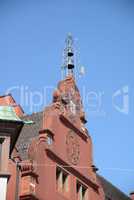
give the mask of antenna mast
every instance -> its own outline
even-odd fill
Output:
[[[62,73],[62,78],[64,78],[64,76],[73,75],[74,75],[74,48],[73,44],[74,46],[74,41],[71,34],[69,33],[67,36],[66,40],[65,41],[65,47],[63,53],[63,58]]]
[[[79,55],[79,51],[77,47],[77,51],[76,53],[76,48],[74,42],[74,40],[71,34],[69,33],[67,36],[66,40],[65,41],[65,46],[63,52],[63,63],[61,69],[61,73],[62,73],[61,75],[63,80],[66,76],[70,75],[75,76],[77,73],[79,76],[80,77],[85,74],[85,70],[84,66],[81,66],[80,64]],[[77,52],[77,57],[75,54],[74,56],[74,50],[76,54]]]

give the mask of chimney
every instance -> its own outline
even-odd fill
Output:
[[[131,200],[134,200],[134,191],[130,193],[130,196]]]

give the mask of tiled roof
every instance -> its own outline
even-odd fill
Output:
[[[103,177],[99,175],[97,175],[98,179],[100,182],[103,188],[105,195],[105,200],[131,200],[128,196],[121,191],[111,183],[108,181]]]
[[[26,159],[27,159],[27,151],[28,147],[31,142],[32,139],[38,136],[39,132],[40,129],[41,131],[42,125],[43,112],[37,112],[39,113],[34,113],[31,115],[24,116],[22,119],[26,121],[33,121],[34,123],[30,125],[24,125],[24,126],[17,141],[17,142],[16,146],[19,152],[19,154],[23,160]]]

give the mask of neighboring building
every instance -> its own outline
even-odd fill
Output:
[[[11,106],[6,106],[0,105],[0,199],[2,200],[6,200],[7,185],[7,181],[11,178],[9,177],[14,175],[10,173],[9,166],[9,159],[11,156],[13,150],[22,128],[24,124],[24,121],[19,118]]]
[[[18,116],[20,116],[24,115],[24,112],[21,106],[17,104],[16,103],[14,99],[11,94],[5,94],[7,95],[0,96],[0,105],[2,106],[3,105],[4,106],[9,105],[13,107],[15,112]]]
[[[57,88],[53,94],[53,102],[41,112],[35,113],[31,115],[24,115],[23,111],[18,113],[22,122],[29,121],[34,121],[29,125],[24,125],[24,126],[17,140],[16,145],[8,161],[8,169],[11,175],[8,181],[7,192],[7,200],[86,200],[129,200],[131,199],[102,177],[96,173],[97,169],[94,165],[92,151],[92,140],[85,126],[86,121],[81,98],[79,91],[76,85],[73,73],[74,66],[73,61],[73,51],[70,40],[70,37],[67,42],[67,59],[66,68],[67,74],[64,80],[60,81]],[[2,105],[4,105],[4,101],[2,101]],[[8,105],[10,105],[9,101]]]
[[[126,195],[111,183],[103,177],[99,175],[97,175],[97,176],[99,180],[101,185],[102,185],[104,193],[105,193],[105,200],[130,200],[130,198]],[[134,199],[131,198],[133,200],[134,200]]]

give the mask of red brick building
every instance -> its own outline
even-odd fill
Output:
[[[8,180],[7,195],[7,200],[68,200],[127,200],[131,199],[102,177],[96,173],[97,169],[94,165],[92,151],[93,146],[91,138],[85,126],[86,121],[81,98],[78,88],[77,88],[73,74],[73,70],[74,66],[72,61],[70,65],[70,56],[72,60],[73,53],[68,50],[68,60],[67,67],[68,73],[64,80],[60,81],[57,88],[53,94],[53,102],[41,112],[35,113],[31,115],[25,115],[21,107],[17,107],[16,112],[20,116],[23,121],[33,121],[33,123],[29,125],[24,125],[24,126],[17,140],[16,145],[12,152],[11,156],[8,161],[8,168],[10,176]],[[4,101],[1,96],[0,101],[0,105],[7,105]],[[9,101],[8,105],[13,103],[16,105],[15,101]],[[8,98],[13,99],[10,94],[6,99],[6,103]]]

